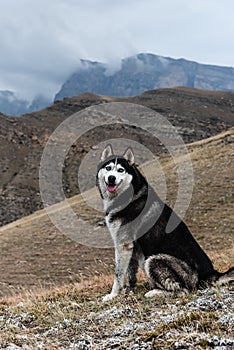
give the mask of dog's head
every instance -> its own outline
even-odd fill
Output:
[[[106,199],[111,199],[121,194],[128,189],[131,185],[133,178],[135,170],[134,161],[134,155],[132,149],[130,148],[127,149],[122,156],[118,156],[113,154],[112,145],[107,145],[102,153],[97,173],[97,184],[100,191],[102,197]]]

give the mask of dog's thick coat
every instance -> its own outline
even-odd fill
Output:
[[[104,300],[111,299],[120,293],[124,286],[125,279],[128,275],[128,290],[134,290],[138,265],[142,267],[148,277],[152,290],[145,295],[150,297],[163,291],[172,292],[193,290],[207,284],[216,283],[226,283],[234,280],[234,267],[225,273],[221,273],[215,270],[210,260],[194,238],[186,225],[173,211],[170,207],[161,200],[134,164],[134,156],[130,147],[123,156],[114,155],[110,144],[103,151],[97,174],[97,184],[103,201],[106,214],[106,223],[115,245],[115,259],[116,265],[114,282],[111,293],[105,296]],[[177,226],[169,233],[165,230],[172,213],[178,222]]]

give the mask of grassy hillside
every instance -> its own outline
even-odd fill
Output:
[[[213,136],[234,126],[234,93],[215,91],[208,91],[189,88],[170,88],[148,91],[136,97],[109,97],[86,93],[59,101],[47,108],[37,112],[18,117],[8,117],[0,114],[0,150],[1,154],[0,161],[1,176],[0,181],[0,226],[30,214],[43,207],[39,193],[39,167],[43,149],[51,134],[66,118],[88,107],[96,105],[105,105],[112,102],[125,102],[148,107],[164,116],[175,126],[185,143],[192,142]],[[108,125],[93,129],[95,121],[95,114],[89,116],[88,120],[83,120],[84,125],[89,125],[92,129],[75,143],[71,148],[65,160],[64,177],[66,196],[71,197],[79,193],[79,187],[77,183],[77,168],[86,154],[101,141],[118,137],[129,138],[147,146],[153,153],[158,154],[162,153],[162,148],[152,135],[141,129],[137,130],[133,127],[125,126],[124,124]],[[157,123],[157,115],[152,120],[152,127]]]
[[[49,219],[44,210],[0,228],[0,249],[1,253],[0,268],[0,289],[2,298],[0,302],[0,348],[13,349],[186,349],[232,349],[234,345],[234,287],[212,288],[182,296],[166,295],[147,301],[143,295],[148,289],[148,285],[141,273],[136,295],[123,295],[109,303],[101,303],[101,297],[111,289],[113,266],[113,251],[90,248],[79,244],[58,232]],[[197,142],[188,146],[192,160],[195,180],[193,196],[185,220],[193,233],[220,271],[234,265],[233,204],[233,175],[234,171],[233,154],[234,128],[213,138]],[[175,165],[172,160],[163,158],[161,163],[168,184],[167,202],[173,204],[177,194],[177,181]],[[79,215],[91,222],[101,222],[103,218],[87,206],[80,195],[70,199],[71,204]],[[155,164],[145,164],[144,172],[158,188],[159,184],[155,178]],[[59,212],[64,209],[62,203],[55,206],[53,210]],[[91,199],[96,200],[96,191],[91,191],[89,195]]]

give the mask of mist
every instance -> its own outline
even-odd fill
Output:
[[[0,28],[1,32],[0,43],[1,50],[0,61],[0,90],[10,90],[15,92],[16,96],[30,101],[38,95],[43,95],[52,100],[55,94],[67,78],[80,67],[80,59],[84,59],[103,62],[108,64],[107,74],[111,74],[120,67],[121,59],[142,52],[149,52],[174,58],[185,58],[204,63],[233,66],[234,49],[233,45],[234,23],[232,17],[234,3],[230,0],[226,0],[222,2],[204,1],[200,0],[190,3],[185,0],[160,0],[156,2],[152,0],[146,2],[129,0],[113,3],[106,0],[83,1],[67,0],[33,0],[12,0],[8,1],[0,0],[1,9],[0,18]]]

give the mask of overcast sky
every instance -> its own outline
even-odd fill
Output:
[[[136,0],[119,0],[115,2],[110,0],[0,0],[0,90],[14,90],[18,96],[29,99],[40,93],[47,95],[52,98],[66,78],[76,69],[80,58],[108,62],[117,66],[120,59],[140,52],[148,52],[175,58],[184,58],[203,63],[230,66],[234,66],[234,0],[228,0]]]

